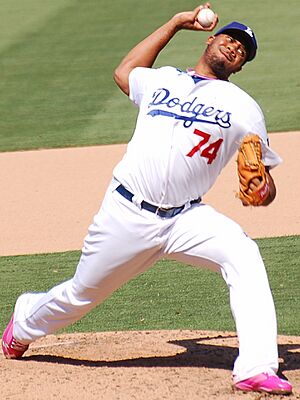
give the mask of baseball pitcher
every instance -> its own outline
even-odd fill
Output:
[[[239,354],[233,367],[233,386],[240,390],[285,394],[293,392],[289,382],[278,377],[277,327],[274,305],[264,264],[256,243],[246,235],[239,225],[200,200],[215,182],[221,171],[232,157],[237,157],[237,185],[240,181],[239,198],[246,207],[268,206],[276,197],[276,187],[269,171],[282,161],[270,147],[263,112],[255,100],[229,80],[232,74],[242,71],[255,58],[258,46],[253,30],[241,23],[234,21],[211,34],[218,22],[217,14],[209,27],[202,26],[197,18],[200,8],[211,8],[208,3],[191,11],[178,13],[133,48],[115,69],[114,78],[117,85],[139,109],[135,129],[123,159],[115,167],[112,178],[99,211],[90,226],[84,243],[80,260],[73,278],[56,286],[45,293],[25,293],[17,299],[13,315],[3,335],[2,348],[6,358],[20,358],[34,340],[52,333],[78,320],[130,279],[145,271],[161,258],[167,258],[202,268],[210,268],[221,274],[229,289],[231,310],[235,320],[239,343]],[[183,70],[173,66],[153,68],[158,55],[179,31],[184,29],[196,31],[193,40],[206,41],[206,47],[195,66]]]

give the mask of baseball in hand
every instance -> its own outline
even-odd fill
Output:
[[[215,17],[215,13],[209,8],[202,8],[199,12],[197,18],[202,27],[207,27],[211,25]]]

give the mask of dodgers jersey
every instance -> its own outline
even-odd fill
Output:
[[[137,67],[129,74],[130,99],[140,108],[134,133],[127,147],[127,152],[115,168],[113,174],[116,179],[138,197],[138,202],[143,200],[162,207],[174,207],[183,205],[205,194],[215,182],[221,171],[237,150],[244,136],[254,132],[261,137],[263,144],[263,163],[271,168],[282,162],[280,158],[269,146],[263,113],[254,99],[231,82],[201,77],[190,71],[182,71],[173,67],[164,67],[156,69]]]

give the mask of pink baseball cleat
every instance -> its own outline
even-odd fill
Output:
[[[267,373],[262,373],[255,376],[242,381],[238,382],[234,384],[234,388],[240,390],[244,391],[265,392],[272,394],[292,394],[292,385],[286,380],[280,378],[276,375],[271,375]]]
[[[16,359],[21,358],[24,352],[28,349],[29,345],[25,345],[17,341],[13,336],[13,328],[14,316],[12,316],[10,321],[5,330],[2,337],[2,350],[5,357],[9,359]]]

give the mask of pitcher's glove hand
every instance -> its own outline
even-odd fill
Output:
[[[268,197],[270,192],[270,187],[268,179],[268,174],[266,173],[266,169],[262,161],[262,155],[261,138],[255,134],[251,134],[246,136],[245,136],[238,151],[237,164],[237,168],[239,180],[239,191],[238,196],[241,200],[244,206],[258,206],[262,205]]]

